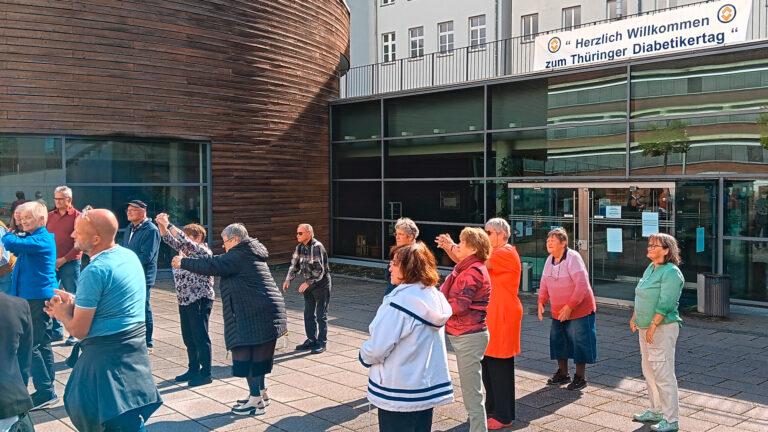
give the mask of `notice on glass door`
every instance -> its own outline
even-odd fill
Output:
[[[621,228],[607,228],[607,252],[616,252],[620,253],[623,252],[623,233]]]
[[[657,212],[652,212],[642,212],[642,237],[649,237],[650,235],[659,233],[659,216]]]
[[[618,219],[621,218],[621,206],[617,205],[609,205],[605,207],[605,214],[606,218],[614,218]]]
[[[703,227],[697,227],[696,230],[696,253],[699,253],[704,252],[705,248],[705,228]]]

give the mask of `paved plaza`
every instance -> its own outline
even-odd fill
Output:
[[[279,340],[274,371],[268,378],[269,395],[272,401],[264,416],[240,417],[229,414],[234,400],[248,395],[244,379],[233,378],[223,340],[223,324],[220,301],[215,303],[210,329],[214,348],[214,383],[193,389],[173,383],[173,377],[186,370],[186,353],[181,339],[176,299],[168,280],[153,291],[156,347],[152,356],[153,372],[165,403],[149,421],[149,430],[155,432],[192,432],[214,430],[281,431],[377,431],[376,410],[368,405],[365,396],[367,370],[357,362],[357,353],[385,289],[384,282],[335,277],[329,317],[329,344],[327,353],[316,355],[294,352],[293,347],[304,340],[302,315],[303,300],[294,288],[286,296],[289,321],[289,335]],[[629,310],[599,306],[597,324],[599,343],[599,363],[587,368],[589,386],[580,393],[543,385],[557,366],[549,358],[548,338],[549,321],[537,322],[533,297],[525,297],[526,313],[523,324],[522,353],[516,359],[517,418],[512,430],[539,431],[647,431],[648,427],[631,421],[631,414],[644,410],[646,399],[637,340],[628,330]],[[727,323],[686,316],[678,344],[677,372],[680,383],[681,430],[697,432],[768,431],[768,317],[737,315]],[[454,355],[450,355],[451,368],[456,388],[456,403],[436,408],[433,431],[466,431],[466,413],[461,402]],[[73,429],[61,402],[51,409],[35,412],[33,416],[37,431],[68,431]],[[61,398],[70,372],[63,362],[70,349],[56,343],[57,392]],[[276,280],[282,281],[284,270],[275,272]]]

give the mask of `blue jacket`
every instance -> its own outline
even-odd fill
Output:
[[[121,246],[125,247],[133,251],[138,257],[142,265],[145,274],[146,286],[150,287],[154,286],[156,278],[160,241],[160,234],[158,228],[147,218],[136,230],[131,238],[131,223],[126,229]]]
[[[17,260],[13,270],[10,294],[29,300],[50,299],[54,294],[54,289],[58,287],[55,274],[56,248],[54,236],[45,227],[41,227],[22,238],[9,232],[2,237],[3,246],[16,256]]]

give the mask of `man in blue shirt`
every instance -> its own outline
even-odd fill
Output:
[[[140,200],[133,200],[128,203],[126,211],[127,217],[130,223],[125,231],[121,245],[133,251],[138,257],[144,272],[146,284],[146,299],[145,303],[146,313],[146,342],[148,348],[153,349],[153,317],[150,302],[150,290],[154,285],[156,277],[160,242],[160,235],[158,229],[147,216],[147,204]]]
[[[145,422],[162,403],[151,373],[149,358],[145,342],[145,315],[146,283],[140,262],[135,253],[114,243],[118,227],[117,219],[111,211],[102,209],[85,210],[76,220],[74,233],[75,247],[91,256],[90,263],[80,274],[77,297],[59,289],[46,305],[46,312],[62,322],[67,331],[82,342],[77,346],[81,351],[75,362],[64,395],[65,408],[77,430],[132,431],[143,431]]]
[[[52,324],[50,317],[44,312],[44,302],[52,297],[57,284],[55,274],[56,249],[54,236],[45,229],[48,215],[47,209],[40,203],[33,201],[19,205],[16,210],[19,216],[23,233],[6,233],[2,238],[3,247],[16,256],[17,260],[13,270],[10,294],[27,300],[31,311],[33,330],[33,353],[31,367],[32,380],[36,391],[31,395],[34,409],[39,409],[56,403],[58,399],[54,389],[54,356],[51,348]]]

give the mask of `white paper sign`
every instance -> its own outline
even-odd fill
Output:
[[[621,206],[617,205],[610,205],[605,207],[605,212],[606,218],[617,218],[617,219],[621,218]]]
[[[607,252],[623,252],[623,239],[622,237],[623,233],[621,228],[607,228]]]
[[[648,237],[652,234],[655,234],[659,232],[659,216],[657,212],[652,212],[642,212],[642,237]]]
[[[536,37],[535,44],[534,71],[551,70],[566,67],[587,65],[679,51],[687,51],[746,41],[753,0],[725,0],[717,2],[694,5],[653,14],[648,14],[598,25],[589,26],[569,31],[545,34]]]

